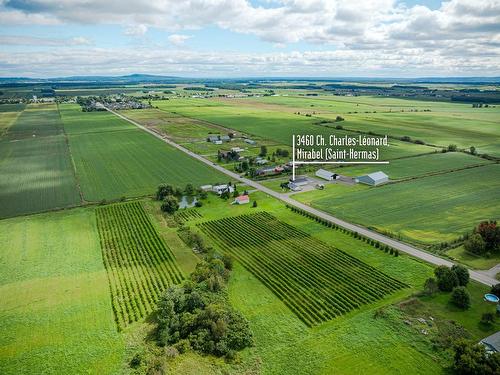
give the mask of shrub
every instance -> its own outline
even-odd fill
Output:
[[[196,207],[202,207],[203,206],[203,202],[199,201],[198,200],[195,204]]]
[[[253,201],[252,207],[254,207],[254,208],[258,206],[257,201]]]
[[[136,369],[140,366],[142,361],[142,357],[140,353],[136,353],[129,363],[130,367]]]
[[[466,288],[462,286],[457,286],[459,287],[454,288],[451,296],[451,303],[458,307],[463,309],[467,309],[469,308],[471,304],[470,295]]]

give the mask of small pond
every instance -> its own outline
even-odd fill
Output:
[[[194,207],[197,201],[197,198],[194,196],[188,196],[184,195],[179,201],[179,208],[182,209],[187,208]]]

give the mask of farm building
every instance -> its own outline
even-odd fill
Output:
[[[230,193],[234,192],[234,190],[233,186],[230,186],[226,184],[221,184],[223,185],[215,185],[212,187],[212,191],[217,194],[220,195],[225,192],[229,192]]]
[[[363,183],[368,185],[375,186],[388,182],[389,178],[388,177],[385,173],[384,173],[380,171],[372,173],[362,176],[356,178],[357,182]]]
[[[308,181],[309,180],[305,177],[298,177],[294,180],[290,179],[290,183],[292,183],[298,186],[302,186],[307,185]]]
[[[244,142],[251,145],[255,145],[256,143],[256,141],[249,139],[245,139]]]
[[[298,185],[293,182],[289,182],[288,185],[289,189],[293,191],[301,191],[302,189],[302,187]]]
[[[239,147],[234,147],[230,149],[232,150],[231,151],[239,153],[244,151],[244,149]]]
[[[219,145],[223,143],[223,141],[221,140],[217,140],[213,142],[214,144]]]
[[[230,142],[231,140],[231,139],[228,135],[224,135],[220,137],[221,140],[225,142]]]
[[[207,141],[210,142],[214,143],[219,140],[219,136],[215,135],[212,135],[207,137]]]
[[[486,351],[489,352],[500,352],[500,331],[499,331],[494,334],[487,337],[481,340],[480,343],[486,347]]]
[[[338,175],[335,173],[322,169],[318,169],[315,174],[316,176],[326,180],[329,181],[335,180],[336,179]]]
[[[212,189],[212,185],[203,185],[199,187],[201,188],[200,189],[204,191],[211,191]]]
[[[231,203],[234,204],[239,204],[237,205],[245,204],[249,203],[249,196],[247,195],[243,195],[235,198],[235,200]]]
[[[264,159],[259,159],[257,160],[256,158],[255,164],[259,165],[263,165],[268,163],[268,160]]]

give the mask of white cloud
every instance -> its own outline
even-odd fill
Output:
[[[440,8],[433,10],[421,5],[408,7],[393,0],[276,0],[268,2],[266,7],[252,4],[249,0],[190,0],[126,1],[112,0],[104,2],[99,0],[42,0],[22,1],[0,0],[0,22],[11,15],[11,24],[54,23],[109,24],[128,25],[124,34],[141,37],[153,26],[173,33],[168,38],[170,43],[180,47],[189,36],[182,31],[212,26],[216,26],[233,32],[253,35],[278,47],[299,42],[322,45],[331,51],[314,52],[263,54],[198,54],[199,65],[180,56],[165,54],[173,71],[181,70],[195,73],[234,72],[253,69],[250,61],[258,66],[260,72],[289,72],[294,70],[300,73],[302,68],[316,67],[316,75],[346,71],[350,74],[370,71],[405,74],[430,74],[434,72],[470,74],[477,72],[484,74],[498,74],[500,63],[500,0],[452,0],[443,2]],[[225,56],[236,58],[233,64],[216,62],[229,60]],[[132,51],[129,59],[134,60]],[[158,70],[151,64],[150,69]],[[183,69],[179,64],[187,64]]]
[[[68,38],[56,38],[38,37],[19,35],[0,35],[0,45],[21,46],[43,46],[54,47],[77,46],[87,46],[93,44],[89,39],[80,36],[67,39]]]
[[[145,35],[148,30],[147,26],[143,24],[138,24],[136,25],[131,25],[126,28],[124,32],[125,35],[130,36],[139,37]]]
[[[189,39],[193,37],[191,35],[177,34],[173,34],[169,36],[168,37],[168,41],[172,44],[176,46],[181,46]]]

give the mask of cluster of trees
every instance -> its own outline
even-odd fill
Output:
[[[489,256],[493,253],[500,253],[500,227],[498,226],[496,221],[483,221],[476,227],[470,235],[469,234],[464,242],[464,247],[466,251],[479,255],[484,255]]]
[[[233,359],[237,352],[253,344],[253,337],[247,320],[229,305],[226,289],[226,284],[232,268],[232,259],[228,256],[217,256],[212,253],[207,255],[203,261],[199,263],[189,279],[180,286],[176,285],[169,288],[159,300],[157,317],[158,321],[157,338],[160,345],[165,346],[172,346],[181,353],[191,349],[201,353],[224,356],[229,359]]]
[[[273,157],[276,156],[285,158],[289,157],[289,151],[285,149],[281,149],[279,148],[273,153]]]
[[[454,358],[453,369],[456,374],[463,375],[497,375],[500,371],[500,353],[488,353],[484,345],[471,342],[464,340],[460,340],[455,343],[454,348],[455,353]]]
[[[450,268],[445,266],[439,266],[434,270],[435,278],[430,278],[426,280],[424,287],[425,291],[428,295],[432,295],[439,290],[445,292],[452,292],[451,297],[451,302],[458,307],[465,309],[469,308],[471,303],[470,295],[466,288],[469,281],[469,271],[463,266],[459,265],[455,265]]]
[[[193,185],[189,183],[183,189],[166,184],[160,184],[157,189],[156,198],[158,201],[162,201],[161,208],[162,211],[171,214],[175,213],[179,208],[179,198],[183,195],[192,196],[197,195],[200,199],[204,199],[207,197],[207,193],[200,189],[196,189]],[[201,202],[197,202],[197,206],[201,206]]]
[[[178,232],[179,237],[190,247],[197,253],[203,253],[210,252],[212,249],[206,245],[204,238],[198,233],[192,231],[189,227],[184,225],[180,225]]]

